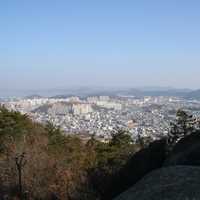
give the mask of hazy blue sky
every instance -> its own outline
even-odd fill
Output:
[[[37,89],[62,87],[74,85],[123,86],[166,86],[200,88],[200,0],[69,0],[2,0],[0,3],[0,88],[12,88],[25,89],[30,88]]]

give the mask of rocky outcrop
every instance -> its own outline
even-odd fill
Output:
[[[109,187],[107,193],[106,191],[105,199],[111,199],[115,197],[135,184],[142,178],[146,175],[153,170],[160,168],[165,160],[165,149],[166,141],[164,140],[160,140],[152,143],[146,148],[143,149],[135,154],[119,172],[113,176],[111,187]]]
[[[145,177],[133,187],[121,195],[114,200],[189,200],[200,199],[200,189],[199,191],[200,185],[200,167],[186,166],[176,166],[172,167],[162,168],[151,173]]]
[[[130,189],[118,196],[115,200],[193,200],[200,199],[200,134],[198,131],[184,138],[178,142],[172,151],[170,155],[167,156],[162,166],[158,169],[154,171],[143,177],[140,181],[133,185]],[[147,159],[150,165],[151,165],[151,161]]]

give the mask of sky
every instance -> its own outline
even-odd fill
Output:
[[[179,88],[191,88],[195,89],[200,88],[200,0],[99,0],[5,0],[0,2],[0,89],[36,89],[59,88],[78,86],[130,87],[155,86],[169,86]]]

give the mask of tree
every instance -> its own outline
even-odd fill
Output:
[[[124,130],[121,130],[117,131],[118,132],[112,134],[112,137],[110,142],[110,146],[114,146],[121,147],[129,145],[133,143],[133,141],[130,134]]]
[[[195,131],[195,125],[196,121],[194,117],[186,112],[182,110],[178,110],[176,114],[176,119],[174,123],[171,123],[170,131],[167,139],[168,149],[168,151],[171,151],[177,142],[184,137],[191,134],[191,133]]]
[[[18,184],[19,188],[18,193],[19,191],[20,200],[24,199],[23,198],[23,192],[22,177],[22,171],[26,164],[25,155],[24,151],[23,153],[18,156],[15,157],[15,162],[18,174]]]

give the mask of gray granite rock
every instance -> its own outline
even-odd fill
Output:
[[[171,167],[161,168],[158,170],[152,172],[146,176],[129,190],[123,193],[114,200],[200,200],[200,167],[186,166],[173,166]]]

